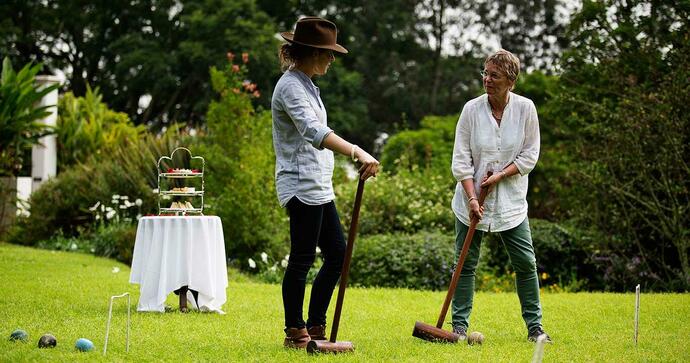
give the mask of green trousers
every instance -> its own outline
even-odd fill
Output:
[[[527,218],[519,225],[509,230],[497,232],[507,250],[516,278],[516,287],[521,306],[522,316],[529,331],[541,325],[542,314],[539,293],[539,285],[536,267],[536,260],[528,220]],[[475,283],[475,271],[479,260],[481,241],[484,232],[476,230],[469,250],[464,263],[452,303],[452,325],[468,327],[472,306]],[[456,261],[462,251],[464,240],[469,228],[456,218]]]

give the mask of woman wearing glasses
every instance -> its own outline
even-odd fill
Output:
[[[321,340],[325,339],[326,312],[334,289],[341,272],[346,245],[334,200],[332,177],[334,166],[334,151],[361,162],[360,177],[366,179],[377,174],[379,162],[364,150],[338,136],[327,125],[327,112],[321,99],[319,89],[312,81],[312,77],[325,75],[334,57],[333,52],[348,53],[346,49],[336,43],[337,29],[335,24],[325,19],[314,17],[304,17],[297,22],[294,33],[284,32],[280,35],[288,42],[281,47],[279,55],[281,64],[285,72],[277,83],[272,98],[273,140],[276,157],[276,189],[281,206],[286,207],[289,213],[291,245],[289,259],[282,285],[282,294],[285,313],[285,347],[305,348],[310,339]],[[303,304],[307,274],[315,259],[317,245],[324,255],[324,263],[312,285],[307,321],[303,321]]]
[[[483,232],[497,232],[506,247],[516,278],[516,285],[522,313],[528,332],[528,340],[535,341],[540,335],[545,334],[541,324],[542,316],[535,256],[527,214],[528,173],[536,166],[540,149],[540,136],[536,108],[531,100],[511,92],[519,75],[520,61],[516,56],[505,50],[500,50],[485,59],[482,75],[485,93],[465,104],[457,124],[452,163],[452,171],[457,183],[452,205],[456,220],[456,259],[460,253],[472,217],[476,216],[480,221],[464,264],[452,304],[453,331],[465,339],[472,307],[475,275]],[[484,204],[481,208],[478,201],[480,187],[492,187]],[[493,175],[486,178],[487,171],[492,171]]]

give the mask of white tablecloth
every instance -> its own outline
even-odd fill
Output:
[[[170,293],[185,285],[199,293],[198,305],[200,309],[222,313],[221,307],[226,301],[226,289],[228,284],[223,232],[220,218],[216,216],[157,216],[155,217],[142,217],[139,221],[133,255],[130,283],[140,284],[140,297],[137,310],[163,312],[166,298]],[[191,307],[195,305],[191,293],[187,293]]]

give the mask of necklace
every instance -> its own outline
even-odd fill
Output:
[[[504,109],[499,111],[494,109],[493,105],[492,105],[490,99],[489,101],[489,105],[492,116],[492,118],[493,116],[499,125],[501,122],[504,110]],[[496,116],[499,115],[501,116]]]

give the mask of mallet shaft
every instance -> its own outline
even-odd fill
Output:
[[[450,285],[436,325],[437,328],[441,329],[454,294],[460,277],[464,262],[470,248],[476,227],[479,221],[475,216],[471,220],[469,228],[464,240],[463,248],[458,260],[454,273],[453,273]],[[490,188],[482,188],[480,193],[479,202],[480,207],[483,205]],[[490,177],[493,173],[489,171],[486,177]]]
[[[350,228],[348,232],[348,236],[345,259],[344,260],[340,280],[339,288],[330,337],[330,343],[336,343],[340,317],[341,315],[344,297],[348,279],[349,269],[353,251],[354,242],[356,237],[358,224],[359,215],[364,186],[365,181],[360,178],[358,184],[351,220]]]

